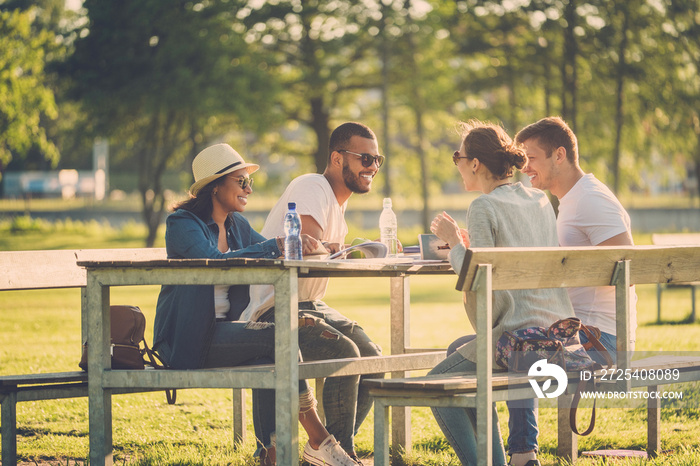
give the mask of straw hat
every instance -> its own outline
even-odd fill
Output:
[[[246,168],[249,174],[253,173],[259,169],[259,165],[245,162],[239,153],[227,144],[221,143],[206,148],[199,153],[195,158],[192,164],[192,168],[195,182],[190,188],[190,192],[194,197],[206,185],[220,177],[243,168]]]

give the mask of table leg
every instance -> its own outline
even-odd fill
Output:
[[[232,389],[232,396],[233,426],[233,439],[234,447],[237,447],[245,442],[246,436],[245,390],[241,389]]]
[[[103,370],[111,368],[111,359],[109,350],[110,336],[110,292],[109,287],[101,285],[92,273],[88,272],[87,279],[86,298],[88,325],[88,384],[90,464],[94,466],[109,466],[113,465],[112,433],[111,390],[103,388],[102,383]]]
[[[298,416],[299,408],[298,375],[298,296],[297,269],[291,268],[286,270],[274,284],[275,292],[275,373],[276,451],[277,465],[284,466],[290,466],[298,464],[299,459],[298,450]]]
[[[390,289],[391,341],[391,354],[406,354],[406,348],[410,347],[410,284],[408,276],[391,277]],[[411,428],[411,407],[392,407],[391,411],[392,433],[392,444],[395,451],[405,451],[408,455],[412,450]],[[391,373],[391,378],[399,378],[408,377],[408,373],[401,371]],[[379,428],[375,424],[375,429]]]

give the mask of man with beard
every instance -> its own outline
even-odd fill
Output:
[[[261,234],[268,238],[284,235],[283,223],[288,203],[294,201],[302,223],[302,232],[321,241],[330,252],[336,252],[343,247],[348,230],[344,217],[348,199],[354,193],[368,193],[372,182],[385,157],[379,155],[376,137],[371,129],[361,123],[349,122],[338,126],[331,134],[327,166],[323,174],[306,174],[293,179],[268,216]],[[328,278],[306,278],[299,280],[299,345],[304,361],[375,356],[381,355],[381,348],[372,342],[361,327],[322,301],[327,288]],[[354,437],[373,404],[367,390],[360,385],[362,378],[381,378],[384,374],[368,374],[361,376],[329,377],[324,386],[323,397],[327,431],[335,436],[344,450],[359,464],[354,446]],[[274,322],[274,291],[271,285],[250,286],[250,303],[241,316],[242,320]]]

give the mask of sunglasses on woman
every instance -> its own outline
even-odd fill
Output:
[[[384,161],[385,157],[382,155],[374,155],[367,153],[358,153],[347,150],[341,149],[337,152],[343,152],[360,157],[361,159],[361,163],[363,167],[368,168],[376,162],[377,168],[381,167]]]
[[[455,166],[458,164],[459,159],[467,159],[468,157],[460,155],[460,151],[458,150],[453,153],[452,159]]]
[[[249,186],[251,186],[252,188],[253,182],[253,178],[244,176],[240,175],[242,176],[228,176],[227,178],[234,180],[238,183],[241,188],[241,189],[245,189]]]

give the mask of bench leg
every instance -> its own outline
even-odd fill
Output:
[[[557,398],[558,408],[558,437],[557,456],[573,463],[577,459],[578,453],[578,447],[577,443],[578,439],[571,429],[569,421],[571,404],[573,399],[573,395],[562,395]]]
[[[647,431],[648,435],[647,452],[650,457],[655,457],[661,452],[660,426],[661,418],[661,409],[660,411],[661,404],[660,399],[649,397],[647,401],[647,413],[648,417],[647,422]],[[655,392],[659,388],[656,386],[648,386],[648,392]]]
[[[234,447],[244,443],[246,438],[246,424],[245,401],[245,393],[243,389],[232,389],[233,419],[233,433]]]
[[[389,466],[390,462],[389,445],[389,426],[388,422],[389,412],[389,407],[384,404],[380,399],[375,398],[374,405],[374,466]]]
[[[661,286],[663,286],[659,283],[657,283],[657,324],[662,322],[661,321],[661,298],[662,290]]]
[[[694,323],[696,319],[696,286],[692,285],[694,286],[691,286],[691,300],[692,304],[691,309],[691,318],[690,316],[691,323]]]
[[[16,425],[16,407],[17,397],[16,392],[12,392],[2,397],[0,424],[1,422],[2,448],[2,464],[13,465],[17,463],[17,443],[16,438],[17,434]]]
[[[315,378],[315,391],[316,391],[315,395],[317,402],[317,411],[320,421],[325,424],[325,413],[323,403],[323,392],[325,384],[325,378]]]

